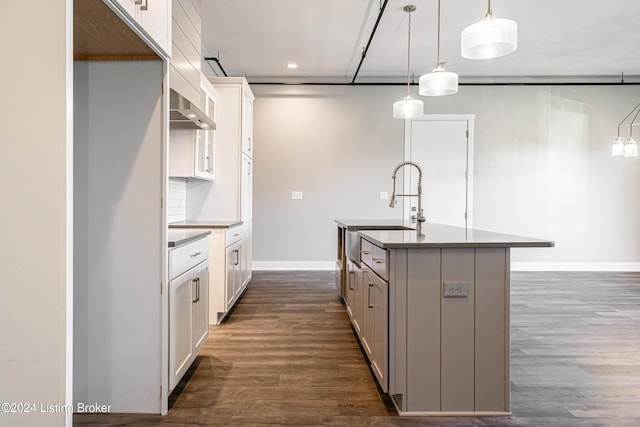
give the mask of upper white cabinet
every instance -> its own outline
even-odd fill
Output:
[[[171,56],[171,0],[103,0],[116,6],[130,18],[134,26],[136,26],[169,57]]]
[[[172,129],[170,133],[169,177],[193,178],[213,181],[215,177],[215,129],[205,130],[194,130]],[[202,83],[202,94],[201,99],[204,111],[215,123],[217,119],[217,91],[203,76]]]
[[[242,152],[251,158],[253,155],[253,106],[254,96],[248,87],[244,88],[243,84],[242,99],[241,133],[242,145]]]

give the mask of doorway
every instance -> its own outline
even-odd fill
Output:
[[[463,227],[472,227],[473,183],[473,135],[475,115],[425,115],[419,118],[405,120],[404,151],[404,160],[416,162],[423,169],[423,208],[427,222]],[[404,194],[416,194],[418,175],[416,168],[405,168],[404,175]],[[410,219],[417,214],[417,199],[413,197],[405,197],[403,207],[403,218]]]

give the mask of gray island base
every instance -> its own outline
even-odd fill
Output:
[[[389,394],[400,415],[441,416],[485,416],[510,415],[510,248],[515,247],[550,247],[555,244],[551,241],[434,224],[424,224],[424,236],[418,236],[405,221],[337,220],[338,228],[338,251],[336,283],[354,328],[381,389]]]

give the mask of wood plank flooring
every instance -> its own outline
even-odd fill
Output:
[[[254,272],[254,277],[241,301],[222,325],[210,328],[210,336],[201,354],[171,397],[171,408],[167,416],[122,414],[94,415],[74,415],[74,425],[223,425],[450,426],[640,426],[640,273],[512,273],[512,417],[454,418],[398,417],[387,396],[379,392],[355,338],[343,305],[336,299],[333,272]]]

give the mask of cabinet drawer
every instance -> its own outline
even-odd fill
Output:
[[[385,280],[388,280],[388,252],[380,247],[373,245],[372,260],[372,265],[370,265],[375,273]]]
[[[182,274],[191,268],[197,265],[208,258],[209,250],[209,236],[205,237],[175,248],[169,251],[169,278],[172,279]]]
[[[365,239],[361,239],[361,261],[366,264],[370,267],[373,268],[373,264],[372,260],[373,254],[373,244]]]
[[[228,247],[234,243],[242,239],[242,227],[240,226],[234,226],[236,227],[229,228],[226,232],[225,243],[225,247]]]

